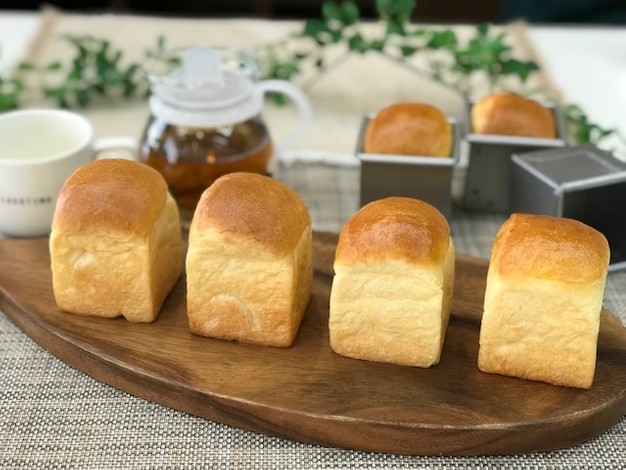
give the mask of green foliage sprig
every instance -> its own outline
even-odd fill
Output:
[[[0,75],[0,112],[18,108],[19,104],[19,97],[24,87],[22,81],[14,77]]]
[[[123,51],[115,49],[109,41],[88,36],[65,35],[61,38],[74,47],[74,55],[68,65],[57,61],[41,66],[37,66],[31,63],[23,62],[18,65],[18,71],[22,74],[35,74],[41,84],[41,90],[44,97],[53,101],[60,107],[67,108],[84,107],[90,105],[95,98],[129,98],[140,95],[144,96],[148,91],[148,84],[140,69],[140,63],[122,64]],[[163,47],[162,42],[158,46]]]
[[[471,77],[478,73],[486,77],[491,89],[495,89],[502,81],[512,77],[523,83],[539,68],[533,61],[522,61],[514,57],[511,46],[506,43],[506,33],[493,34],[489,23],[480,24],[476,29],[473,37],[465,44],[460,41],[453,29],[445,28],[422,27],[411,24],[410,19],[416,4],[415,0],[377,0],[376,5],[380,26],[377,31],[368,35],[363,29],[358,6],[352,1],[341,2],[327,1],[322,5],[322,17],[307,20],[301,31],[288,38],[266,47],[264,51],[265,76],[290,80],[312,68],[318,73],[313,80],[304,84],[305,88],[313,84],[320,74],[338,64],[351,54],[375,53],[404,66],[416,73],[443,84],[465,95],[471,91]],[[411,59],[418,56],[426,59],[422,65],[416,65]],[[342,50],[337,58],[337,48]]]
[[[612,138],[618,143],[620,147],[626,148],[626,137],[620,133],[616,128],[604,128],[590,121],[586,113],[577,105],[573,104],[569,104],[564,107],[565,116],[570,129],[571,138],[574,143],[592,143],[597,144]]]
[[[0,69],[0,112],[8,110],[19,108],[19,98],[24,89],[24,82],[16,76]],[[0,48],[0,53],[2,52]]]

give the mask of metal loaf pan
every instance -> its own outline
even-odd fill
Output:
[[[551,215],[575,219],[595,228],[604,234],[609,242],[611,253],[610,270],[626,269],[626,164],[592,145],[586,145],[575,147],[538,151],[512,156],[512,211]]]
[[[448,120],[452,128],[453,139],[451,157],[414,156],[364,153],[363,148],[365,135],[369,122],[375,115],[371,114],[364,117],[361,124],[356,151],[356,155],[361,164],[360,191],[360,202],[361,206],[378,199],[394,196],[410,197],[422,200],[434,206],[449,220],[452,212],[452,203],[451,190],[453,169],[459,160],[459,146],[461,134],[460,126],[457,120],[449,117]]]
[[[513,136],[491,135],[473,133],[471,126],[471,111],[474,101],[470,100],[465,104],[464,119],[466,130],[464,138],[467,143],[468,163],[462,206],[468,210],[495,213],[509,213],[511,209],[510,205],[511,197],[511,155],[549,148],[561,148],[567,146],[567,130],[564,116],[561,109],[553,103],[545,102],[541,104],[552,111],[556,125],[557,137],[553,139]]]

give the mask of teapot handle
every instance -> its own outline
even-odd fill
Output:
[[[286,94],[296,105],[300,115],[300,119],[299,124],[295,131],[277,145],[275,154],[279,154],[289,148],[307,132],[311,124],[312,118],[312,110],[309,99],[303,91],[297,86],[285,80],[272,79],[262,81],[256,84],[257,89],[262,93],[271,92],[276,92]]]

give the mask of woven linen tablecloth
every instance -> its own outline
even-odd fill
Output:
[[[622,420],[603,434],[578,446],[557,451],[511,456],[469,457],[422,457],[368,453],[316,446],[250,432],[184,414],[130,395],[92,379],[66,365],[39,347],[8,320],[5,315],[0,314],[0,468],[132,468],[310,469],[363,468],[380,469],[419,468],[442,469],[617,469],[626,467],[626,419]],[[325,163],[308,158],[281,165],[276,176],[296,190],[310,209],[316,231],[338,231],[345,220],[358,208],[359,174],[357,166]],[[472,215],[457,211],[450,222],[457,251],[488,258],[493,238],[504,218],[497,215]],[[605,305],[626,323],[626,272],[610,273],[607,286]]]

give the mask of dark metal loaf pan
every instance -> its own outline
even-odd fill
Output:
[[[541,103],[552,111],[556,123],[557,137],[553,139],[513,136],[491,135],[473,133],[471,126],[471,111],[474,101],[467,101],[465,108],[464,120],[467,131],[463,137],[467,143],[468,163],[462,206],[468,210],[493,213],[509,213],[511,196],[511,155],[547,148],[561,148],[567,146],[567,131],[564,117],[560,108],[551,103]]]
[[[616,159],[610,153],[603,151],[592,145],[537,151],[512,156],[512,197],[511,206],[513,211],[557,216],[575,219],[595,228],[604,234],[608,240],[611,250],[611,270],[626,268],[626,163]]]
[[[372,201],[392,196],[399,196],[410,197],[422,200],[436,207],[446,218],[450,218],[452,210],[451,186],[452,182],[453,169],[459,160],[459,147],[461,131],[458,121],[448,117],[453,133],[452,153],[450,157],[415,156],[380,154],[364,153],[363,146],[366,129],[373,115],[367,115],[362,121],[356,151],[356,155],[361,163],[361,173],[360,202],[362,206]]]

